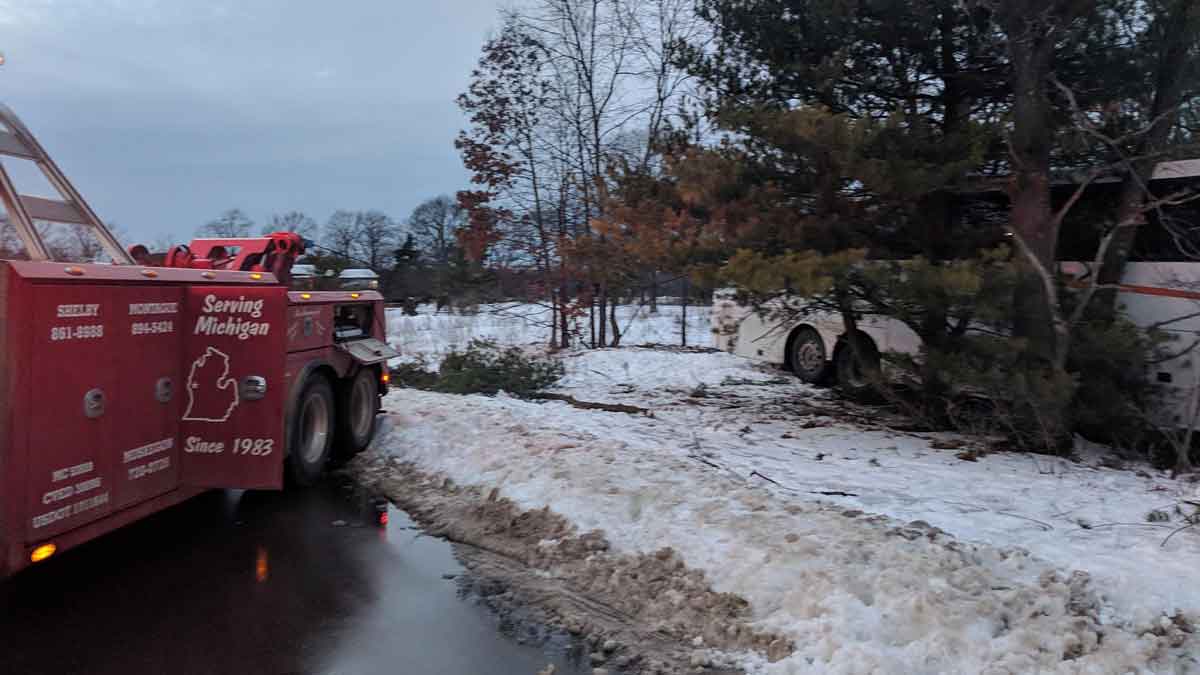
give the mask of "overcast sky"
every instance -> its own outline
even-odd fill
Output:
[[[260,224],[276,212],[298,208],[323,223],[334,209],[380,209],[401,220],[424,198],[464,188],[467,176],[451,143],[464,122],[454,103],[496,18],[495,0],[211,0],[0,0],[0,47],[7,61],[0,69],[0,99],[16,111],[103,219],[117,223],[132,239],[150,242],[165,234],[176,240],[189,240],[199,226],[230,207],[239,207]]]

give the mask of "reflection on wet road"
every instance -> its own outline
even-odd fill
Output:
[[[373,527],[374,512],[342,487],[328,485],[291,493],[214,492],[38,566],[0,586],[0,673],[108,674],[163,673],[257,673],[268,675],[291,673],[455,675],[500,674],[532,675],[549,663],[556,663],[558,673],[591,672],[569,657],[566,645],[555,642],[541,648],[521,645],[500,633],[497,619],[475,603],[458,597],[455,584],[442,576],[462,571],[444,542],[421,536],[402,513],[392,510],[388,528]]]

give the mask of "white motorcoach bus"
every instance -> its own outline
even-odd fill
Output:
[[[1200,388],[1200,287],[1200,262],[1139,261],[1127,263],[1118,292],[1118,303],[1126,317],[1137,326],[1158,328],[1177,338],[1169,349],[1182,352],[1178,357],[1153,365],[1152,377],[1166,388],[1167,409],[1160,411],[1164,423],[1180,424],[1197,419],[1197,392]],[[738,303],[733,288],[715,291],[712,324],[716,348],[747,358],[783,366],[808,383],[821,384],[833,379],[851,389],[862,389],[867,380],[848,350],[841,314],[813,314],[796,323],[785,326]],[[915,355],[920,351],[921,339],[906,325],[892,318],[866,316],[857,322],[869,360],[885,352]],[[1200,159],[1162,163],[1156,168],[1154,179],[1183,179],[1200,177]],[[1077,278],[1088,275],[1090,264],[1064,261],[1059,267],[1064,275]]]

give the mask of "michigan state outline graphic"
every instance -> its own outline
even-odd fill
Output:
[[[187,380],[188,404],[183,416],[183,421],[218,422],[227,421],[239,403],[238,388],[234,379],[229,376],[231,368],[229,355],[211,346],[206,348],[206,352],[192,363]]]

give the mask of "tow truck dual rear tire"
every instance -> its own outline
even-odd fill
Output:
[[[291,429],[287,461],[289,479],[298,486],[307,486],[315,483],[322,473],[328,461],[334,440],[336,420],[336,404],[333,389],[326,377],[314,374],[309,379],[297,401]]]
[[[367,367],[359,370],[354,377],[344,380],[340,388],[339,407],[337,419],[337,442],[334,453],[340,458],[347,459],[365,450],[374,438],[379,407],[379,377],[375,368]]]

